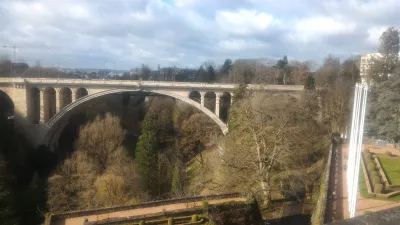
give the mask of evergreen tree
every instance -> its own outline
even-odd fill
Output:
[[[304,89],[308,91],[315,90],[315,80],[313,76],[312,75],[308,75],[306,78],[304,86]]]
[[[171,187],[171,191],[172,195],[177,196],[181,196],[183,191],[182,184],[182,177],[181,170],[182,166],[180,160],[177,160],[175,163],[173,170],[172,176]]]
[[[155,193],[155,185],[157,183],[153,180],[157,172],[157,137],[156,120],[156,116],[153,112],[149,111],[146,115],[143,122],[142,134],[139,138],[139,140],[136,146],[136,157],[135,159],[139,173],[145,184],[150,194]]]

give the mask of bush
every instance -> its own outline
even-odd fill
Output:
[[[146,224],[145,221],[141,220],[139,223],[139,225],[145,225]]]
[[[382,193],[384,191],[384,187],[383,184],[379,183],[376,183],[374,186],[374,193]]]
[[[198,216],[199,215],[196,214],[192,215],[191,220],[191,222],[197,222],[198,220]]]
[[[372,156],[370,152],[366,153],[365,152],[365,157],[367,160],[372,159]]]
[[[168,218],[168,225],[173,225],[173,217],[169,217],[171,218]]]
[[[385,155],[390,156],[392,156],[392,153],[390,151],[386,151],[385,154]]]
[[[202,208],[205,210],[207,210],[209,206],[209,205],[208,201],[204,200],[202,203]]]
[[[376,170],[375,164],[372,162],[368,162],[367,167],[369,172],[371,173],[371,172]]]
[[[364,151],[366,153],[370,153],[370,150],[367,148],[365,148]]]

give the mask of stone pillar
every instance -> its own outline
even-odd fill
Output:
[[[44,123],[44,109],[45,111],[44,106],[44,89],[40,89],[40,123]]]
[[[77,101],[76,100],[76,89],[72,89],[71,87],[71,102]]]
[[[201,101],[200,102],[201,106],[204,106],[205,100],[205,96],[206,92],[200,92],[201,97]]]
[[[56,97],[55,95],[56,103],[56,112],[57,114],[60,110],[60,94],[61,88],[55,88],[56,94],[55,92]]]
[[[216,103],[215,108],[215,113],[219,119],[220,117],[220,98],[222,94],[223,93],[216,93],[216,100],[215,105]]]

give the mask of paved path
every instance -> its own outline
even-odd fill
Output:
[[[348,145],[342,145],[341,162],[338,166],[342,172],[342,179],[341,186],[338,182],[338,188],[342,187],[341,188],[341,192],[342,193],[338,192],[337,198],[338,206],[339,208],[341,204],[341,209],[343,213],[340,217],[338,213],[334,220],[349,219],[347,192],[347,175],[344,169],[344,164],[348,165],[347,164],[348,149]],[[364,198],[360,196],[359,189],[357,194],[356,211],[356,216],[363,215],[365,211],[369,211],[373,212],[398,206],[400,206],[400,202],[387,201],[371,199]],[[383,152],[386,150],[380,149],[382,150],[371,149],[371,151],[379,152]],[[364,150],[364,146],[361,148]]]
[[[199,202],[183,203],[173,204],[161,206],[129,210],[109,213],[96,215],[85,216],[79,217],[69,218],[52,222],[51,225],[82,225],[86,217],[89,221],[93,221],[102,220],[110,218],[119,218],[144,215],[164,212],[165,211],[173,211],[197,207],[201,207],[203,201],[197,201]],[[230,198],[228,199],[208,200],[210,205],[215,204],[226,202],[234,201],[241,202],[246,201],[246,198]]]

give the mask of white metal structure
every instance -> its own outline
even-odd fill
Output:
[[[352,126],[351,129],[350,144],[348,160],[347,178],[349,209],[350,218],[355,217],[358,184],[360,161],[361,157],[362,139],[363,141],[364,123],[368,90],[368,86],[361,84],[356,84],[355,89],[353,108]]]

